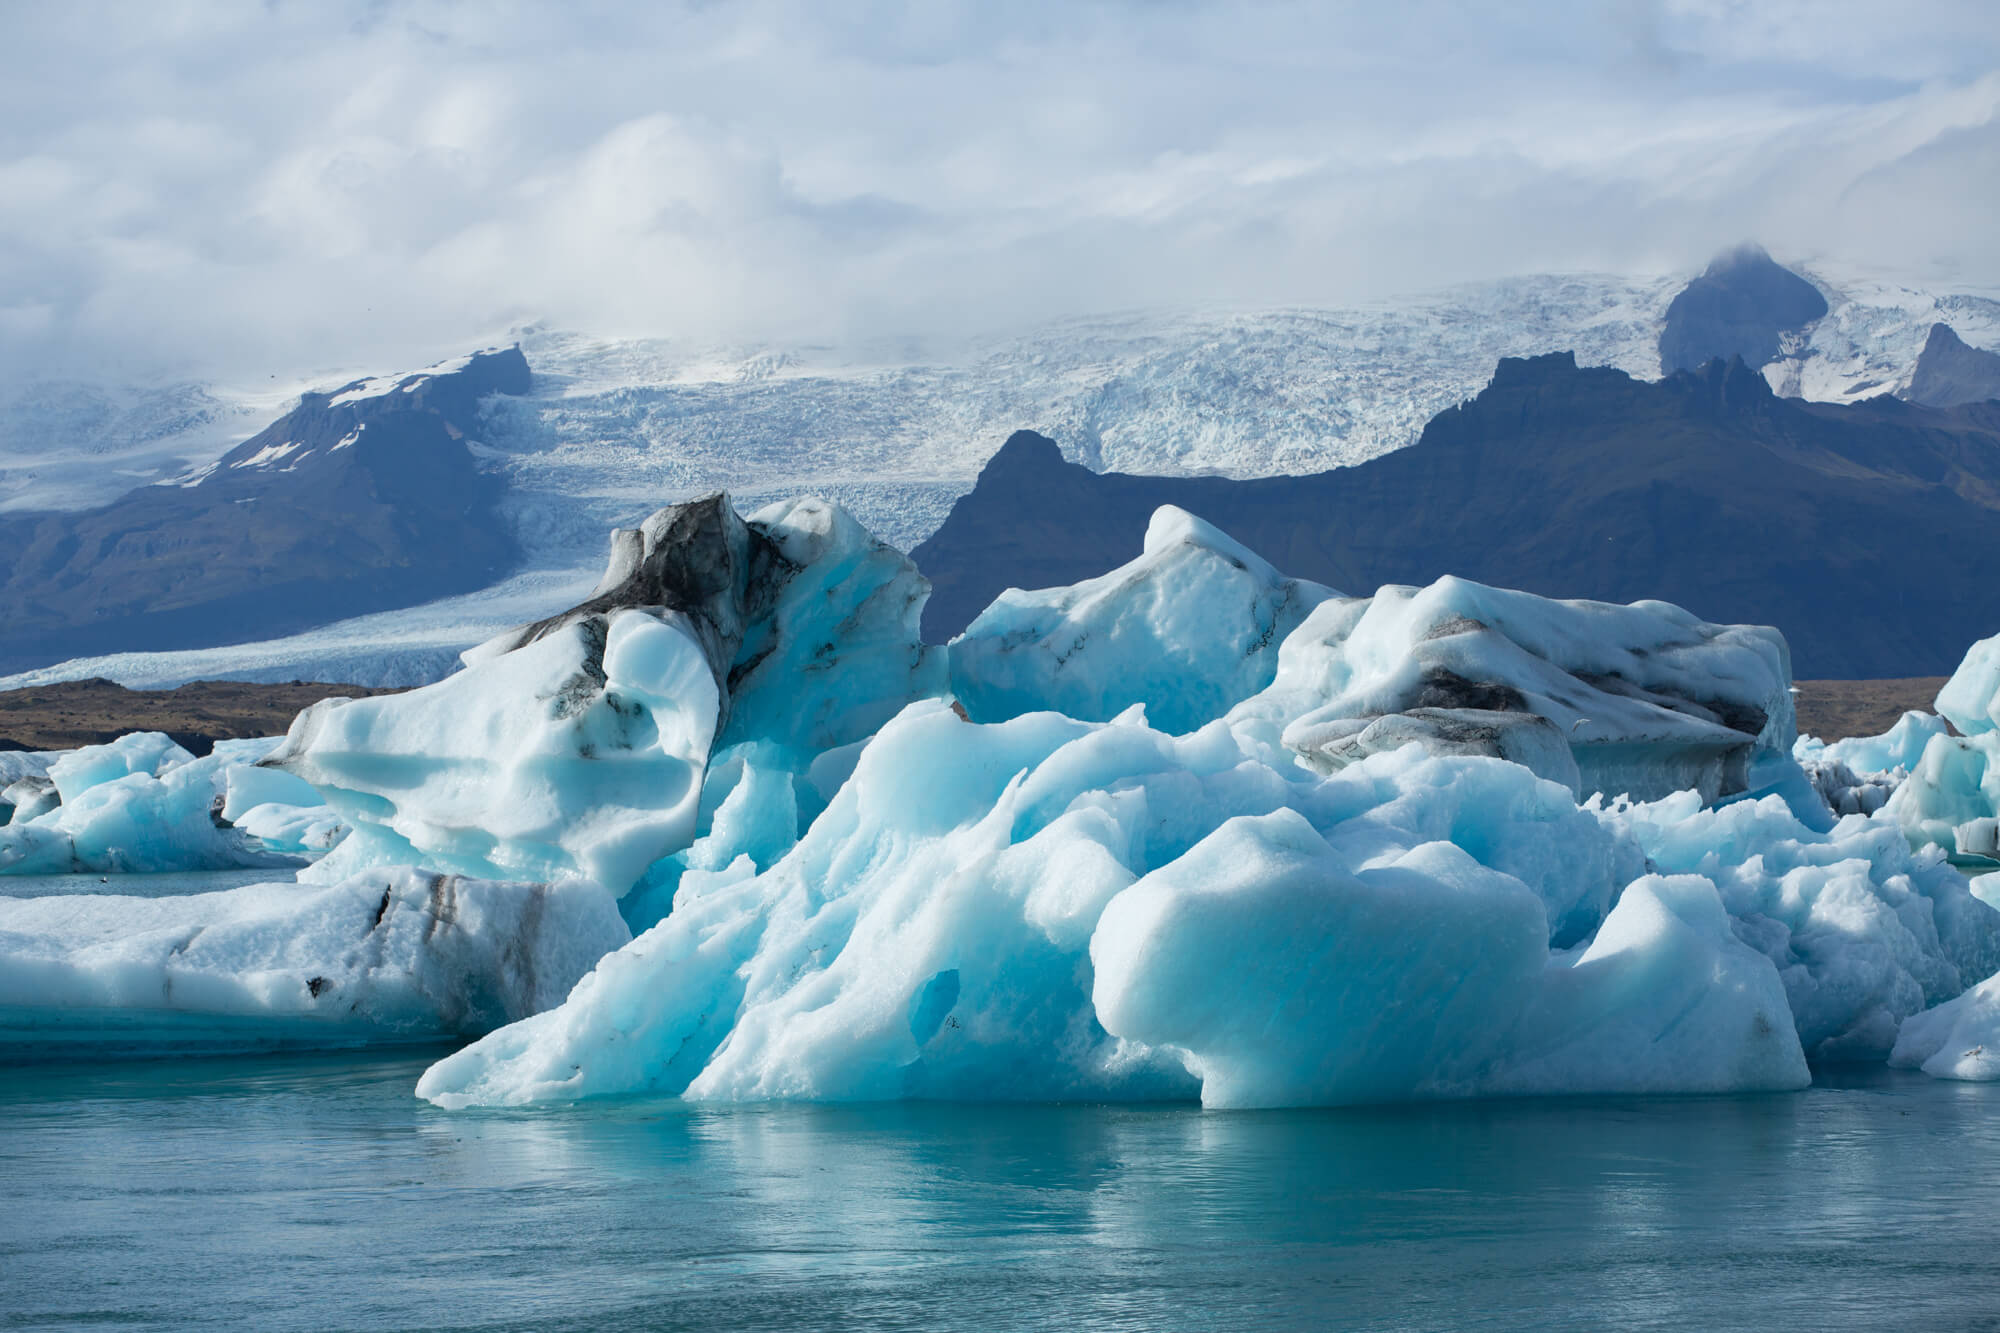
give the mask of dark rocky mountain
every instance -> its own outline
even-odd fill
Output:
[[[1028,431],[1010,437],[941,529],[912,555],[936,586],[923,623],[932,642],[954,635],[1004,588],[1070,584],[1133,558],[1154,507],[1175,503],[1217,524],[1287,573],[1363,594],[1385,583],[1423,584],[1449,573],[1551,596],[1676,602],[1712,621],[1776,624],[1789,638],[1800,677],[1901,677],[1949,673],[1971,640],[2000,628],[2000,403],[1935,410],[1884,397],[1845,407],[1778,398],[1757,372],[1736,359],[1648,383],[1607,368],[1580,368],[1567,353],[1504,361],[1479,396],[1432,419],[1417,445],[1352,467],[1314,475],[1253,480],[1096,474],[1065,461],[1052,441]]]
[[[1947,324],[1935,323],[1919,356],[1908,388],[1901,395],[1906,401],[1941,408],[2000,399],[2000,353],[1974,348],[1964,343]]]
[[[1745,245],[1721,254],[1670,303],[1659,339],[1662,374],[1697,369],[1711,360],[1738,357],[1754,369],[1779,358],[1781,334],[1799,330],[1825,316],[1829,308],[1823,296],[1809,281],[1775,263],[1760,246]]]
[[[89,653],[218,645],[280,635],[357,614],[408,606],[488,585],[508,570],[518,553],[492,508],[505,482],[479,468],[466,443],[485,395],[526,393],[531,375],[519,348],[475,354],[445,368],[392,380],[358,381],[332,393],[305,393],[296,409],[207,468],[175,480],[134,490],[108,506],[90,511],[12,516],[0,525],[0,671],[17,671]]]

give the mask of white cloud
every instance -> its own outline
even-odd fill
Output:
[[[525,317],[599,330],[711,337],[968,329],[1104,308],[1185,301],[1334,302],[1525,270],[1693,266],[1720,245],[1755,236],[1783,257],[1825,256],[1983,282],[2000,278],[2000,235],[1991,227],[2000,153],[2000,36],[1986,1],[1921,5],[1727,0],[1539,4],[882,3],[869,6],[380,3],[365,9],[282,0],[259,8],[219,4],[17,6],[0,62],[0,359],[14,373],[281,373],[428,360]]]

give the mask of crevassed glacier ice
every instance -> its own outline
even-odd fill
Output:
[[[271,884],[183,897],[59,896],[0,900],[0,1052],[17,1057],[344,1046],[476,1034],[556,1004],[597,959],[629,938],[609,893],[587,882],[499,883],[399,870],[366,874],[329,887]]]
[[[812,500],[768,507],[745,524],[719,495],[662,510],[637,530],[614,534],[611,560],[596,592],[574,609],[469,650],[463,672],[410,694],[318,705],[301,715],[273,763],[312,782],[357,830],[312,874],[324,881],[372,864],[413,864],[471,874],[540,878],[578,872],[624,894],[659,860],[687,848],[697,834],[711,749],[756,740],[778,745],[802,771],[820,752],[864,738],[911,698],[943,689],[943,661],[921,645],[916,626],[929,586],[901,554],[877,541],[834,506]]]
[[[1425,588],[1386,586],[1372,597],[1324,601],[1279,648],[1277,673],[1269,687],[1231,710],[1231,720],[1277,731],[1286,746],[1333,767],[1352,752],[1355,721],[1427,710],[1538,716],[1566,739],[1580,774],[1580,790],[1650,799],[1693,788],[1709,801],[1749,789],[1754,765],[1771,760],[1796,773],[1789,757],[1795,726],[1788,650],[1777,631],[1764,627],[1711,625],[1666,602],[1615,604],[1547,599],[1448,576]]]
[[[0,832],[0,875],[85,872],[128,873],[299,865],[302,857],[331,845],[345,829],[310,786],[285,774],[260,774],[251,766],[277,743],[268,739],[220,742],[211,754],[197,760],[162,733],[132,733],[112,743],[71,751],[49,765],[49,786],[38,790],[39,805],[22,804]],[[258,801],[231,800],[238,789],[257,792]]]
[[[1329,777],[1288,759],[1277,766],[1219,722],[1178,738],[1150,729],[1137,708],[1105,725],[1034,712],[991,726],[966,722],[940,703],[910,707],[864,748],[852,777],[795,847],[760,874],[750,856],[683,872],[670,916],[585,977],[563,1006],[497,1032],[428,1070],[418,1093],[442,1105],[511,1104],[643,1091],[718,1098],[1186,1096],[1234,1106],[1480,1092],[1800,1086],[1805,1070],[1772,964],[1730,937],[1713,887],[1701,881],[1649,882],[1613,907],[1614,896],[1645,869],[1636,844],[1523,767],[1483,757],[1427,757],[1415,746],[1365,759]]]
[[[1100,577],[1057,589],[1004,591],[950,646],[952,690],[976,722],[998,721],[1045,708],[1084,720],[1105,721],[1135,703],[1143,703],[1153,724],[1173,734],[1189,732],[1270,683],[1281,642],[1331,590],[1307,581],[1290,579],[1213,526],[1171,505],[1153,513],[1139,558]]]
[[[1800,1040],[1813,1060],[1882,1059],[1889,1053],[1901,1021],[2000,967],[2000,914],[1972,895],[1968,882],[1936,852],[1914,852],[1892,819],[1847,816],[1823,833],[1805,824],[1776,795],[1709,809],[1689,790],[1650,804],[1614,803],[1595,807],[1608,825],[1635,838],[1651,865],[1663,873],[1703,875],[1718,887],[1738,937],[1770,958],[1782,979]]]

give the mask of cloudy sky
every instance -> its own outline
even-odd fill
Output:
[[[1742,237],[1761,239],[1779,258],[1878,267],[1947,286],[2000,280],[2000,28],[1989,0],[1591,0],[1506,3],[1039,3],[405,3],[0,1],[0,364],[7,374],[233,376],[426,361],[519,321],[710,340],[1004,329],[1059,315],[1188,302],[1331,304],[1521,271],[1675,271]]]

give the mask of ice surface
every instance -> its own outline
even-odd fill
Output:
[[[283,745],[268,761],[310,782],[356,831],[314,874],[327,879],[372,865],[411,864],[482,877],[544,879],[578,873],[620,891],[634,882],[650,862],[689,841],[720,700],[713,672],[696,635],[681,622],[627,609],[572,624],[423,689],[404,694],[318,703],[297,717]]]
[[[1917,711],[1906,711],[1888,732],[1878,736],[1845,738],[1831,743],[1822,742],[1813,737],[1801,736],[1794,748],[1794,755],[1802,761],[1836,761],[1861,774],[1914,769],[1932,736],[1948,734],[1949,729],[1943,717]]]
[[[1935,704],[1938,713],[1947,719],[1963,734],[1969,736],[1992,733],[2000,728],[2000,634],[1973,644],[1957,669],[1938,695]]]
[[[1428,708],[1539,716],[1568,741],[1583,790],[1652,798],[1690,787],[1709,799],[1747,790],[1758,762],[1777,759],[1788,768],[1794,728],[1788,651],[1775,629],[1711,625],[1666,602],[1613,604],[1545,599],[1448,576],[1425,588],[1386,586],[1372,597],[1323,601],[1279,647],[1277,676],[1266,690],[1232,710],[1233,721],[1280,730],[1285,745],[1331,767],[1355,751],[1356,722]]]
[[[1995,975],[1936,1007],[1906,1019],[1901,1028],[1888,1062],[1895,1067],[1916,1067],[1935,1077],[1969,1081],[2000,1081],[2000,975]]]
[[[312,782],[357,830],[313,875],[324,880],[372,865],[415,864],[456,873],[533,878],[580,873],[624,896],[658,860],[686,849],[696,836],[711,747],[764,742],[802,773],[821,752],[862,740],[911,698],[943,688],[943,662],[921,644],[916,627],[928,586],[904,555],[877,541],[837,507],[809,500],[764,509],[745,524],[721,495],[658,511],[639,529],[615,533],[609,565],[595,592],[566,613],[507,633],[469,652],[461,673],[409,694],[319,704],[300,716],[273,763]]]
[[[1665,874],[1699,874],[1714,882],[1742,940],[1771,958],[1782,978],[1801,1043],[1813,1060],[1883,1059],[1902,1020],[2000,968],[2000,914],[1973,896],[1965,879],[1935,852],[1914,852],[1892,818],[1845,817],[1824,833],[1807,826],[1777,795],[1706,809],[1694,792],[1683,792],[1651,804],[1599,807],[1607,825],[1633,836],[1654,868]]]
[[[588,882],[500,883],[390,870],[319,888],[283,883],[181,897],[58,896],[0,900],[0,1052],[52,1055],[338,1046],[473,1035],[556,1004],[594,961],[629,938],[608,893]]]
[[[950,646],[952,689],[975,721],[999,721],[1043,707],[1085,720],[1104,721],[1141,702],[1153,724],[1173,734],[1191,731],[1269,684],[1276,669],[1279,644],[1332,589],[1287,577],[1213,526],[1174,506],[1163,506],[1152,517],[1139,558],[1105,575],[1065,588],[1005,591]]]
[[[911,706],[865,747],[852,777],[795,847],[760,874],[752,857],[683,872],[671,916],[599,965],[562,1007],[502,1030],[431,1068],[418,1092],[441,1105],[514,1104],[652,1090],[701,1099],[940,1097],[1201,1097],[1219,1106],[1493,1092],[1800,1086],[1805,1070],[1772,964],[1731,937],[1713,887],[1702,881],[1647,882],[1613,907],[1614,896],[1645,871],[1634,841],[1520,766],[1484,757],[1427,757],[1416,747],[1370,757],[1327,777],[1289,760],[1276,767],[1220,723],[1178,738],[1150,729],[1136,709],[1105,725],[1038,713],[983,726],[933,702]]]
[[[1993,817],[2000,809],[2000,733],[1984,732],[1968,736],[1932,735],[1917,764],[1895,790],[1884,809],[1899,822],[1912,843],[1936,845],[1948,852],[1973,850],[1960,847],[1959,829]]]
[[[111,743],[68,752],[50,763],[48,780],[28,778],[6,790],[19,797],[14,819],[0,828],[0,874],[129,873],[298,865],[302,856],[322,851],[338,840],[346,828],[310,786],[281,774],[259,775],[250,767],[277,743],[271,739],[221,742],[210,755],[197,760],[162,733],[132,733]]]
[[[1769,962],[1734,939],[1714,887],[1700,877],[1645,878],[1629,887],[1580,957],[1550,957],[1534,895],[1450,843],[1429,843],[1353,872],[1301,816],[1284,812],[1232,821],[1177,862],[1147,877],[1108,905],[1092,944],[1097,1012],[1106,1028],[1134,1040],[1183,1051],[1209,1106],[1263,1106],[1503,1092],[1714,1091],[1803,1087],[1810,1080],[1777,977]]]

